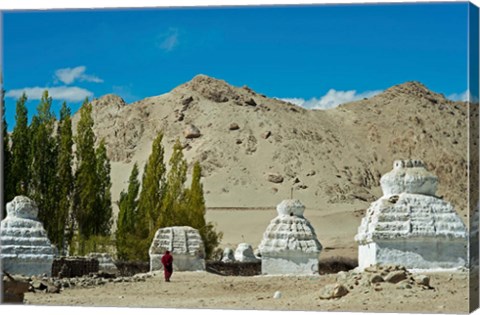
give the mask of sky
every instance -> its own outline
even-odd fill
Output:
[[[247,85],[254,90],[267,96],[284,99],[308,108],[331,108],[341,103],[372,96],[394,85],[410,81],[420,81],[433,91],[441,93],[452,99],[464,99],[467,88],[467,23],[468,3],[447,3],[285,6],[275,6],[188,8],[27,11],[2,11],[4,87],[6,91],[6,116],[10,131],[14,127],[15,102],[23,92],[27,92],[29,115],[33,115],[43,90],[48,89],[54,100],[54,109],[57,113],[62,101],[66,101],[74,113],[87,96],[90,100],[112,92],[122,97],[129,103],[151,96],[163,94],[199,74],[203,74],[224,80],[235,86]]]

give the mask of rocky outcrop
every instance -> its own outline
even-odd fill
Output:
[[[427,171],[422,161],[414,160],[394,161],[394,169],[381,178],[381,184],[384,195],[378,200],[372,203],[362,221],[355,239],[359,244],[359,267],[364,268],[370,265],[399,263],[408,268],[417,268],[421,269],[462,267],[466,265],[467,258],[467,232],[465,226],[451,204],[435,196],[438,182],[437,177]]]
[[[277,207],[278,216],[271,221],[266,230],[259,246],[262,262],[262,274],[314,274],[318,273],[318,257],[321,251],[322,247],[318,240],[313,227],[303,215],[305,208],[299,200],[283,200]]]
[[[7,204],[7,215],[0,225],[0,234],[2,269],[11,274],[36,275],[45,274],[50,276],[52,269],[52,265],[55,251],[41,222],[37,220],[38,212],[38,208],[35,202],[24,196],[17,196],[12,201]]]
[[[205,270],[205,250],[203,242],[198,230],[187,226],[176,226],[174,227],[161,228],[156,232],[149,250],[150,260],[150,271],[160,270],[164,268],[161,263],[161,259],[166,251],[170,251],[173,257],[173,267],[175,271],[192,271]]]
[[[378,265],[365,268],[363,272],[354,269],[347,272],[342,271],[337,274],[335,283],[326,285],[320,292],[320,299],[337,299],[342,297],[351,292],[359,291],[367,294],[373,291],[381,291],[385,288],[393,287],[399,290],[409,290],[414,289],[427,290],[434,289],[430,284],[430,277],[426,275],[410,273],[404,266],[396,265]]]

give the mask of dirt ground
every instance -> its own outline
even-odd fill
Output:
[[[93,306],[136,307],[207,309],[277,310],[390,312],[401,313],[405,312],[426,313],[468,313],[468,273],[460,271],[454,272],[430,273],[432,290],[414,286],[410,289],[400,289],[396,284],[382,283],[378,292],[371,287],[357,286],[341,299],[323,300],[319,298],[321,289],[327,284],[336,282],[336,274],[317,276],[275,276],[229,277],[220,276],[205,272],[178,272],[173,275],[172,282],[165,283],[161,274],[157,274],[144,282],[128,283],[108,283],[102,286],[91,288],[78,288],[66,289],[59,294],[27,293],[25,297],[25,304],[35,305]],[[276,291],[281,291],[281,298],[273,298]]]

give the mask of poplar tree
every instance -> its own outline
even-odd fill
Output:
[[[139,172],[137,163],[135,163],[133,167],[129,178],[127,192],[123,191],[121,192],[118,204],[119,208],[119,213],[117,222],[116,241],[117,255],[119,259],[125,260],[134,259],[136,255],[133,255],[134,249],[137,245],[135,241],[136,238],[134,233],[136,228],[137,216],[138,196],[140,189],[140,183],[138,179]]]
[[[80,109],[80,118],[77,127],[77,133],[75,137],[76,149],[76,155],[77,165],[75,173],[73,208],[73,212],[77,225],[78,233],[80,237],[80,246],[82,246],[84,241],[94,234],[94,227],[95,213],[97,198],[97,174],[96,176],[97,166],[94,146],[95,140],[95,136],[93,131],[92,106],[86,98]]]
[[[165,178],[164,149],[162,145],[163,134],[159,133],[152,144],[152,151],[145,166],[142,181],[142,186],[138,203],[138,215],[136,221],[135,233],[138,240],[134,255],[136,259],[148,260],[148,249],[155,232],[160,227],[164,224],[161,210],[165,187]]]
[[[60,112],[60,119],[57,131],[58,153],[58,164],[57,171],[59,195],[58,208],[58,213],[56,219],[57,242],[61,251],[63,252],[67,244],[66,243],[71,241],[73,226],[73,221],[70,216],[72,201],[72,196],[74,185],[74,181],[72,168],[73,158],[72,148],[73,144],[71,113],[70,108],[68,108],[65,102],[62,105]],[[70,234],[66,235],[67,228]]]
[[[97,186],[96,208],[94,213],[93,224],[94,222],[93,230],[93,234],[96,235],[106,236],[110,235],[110,231],[112,223],[111,185],[110,171],[111,169],[110,162],[108,158],[104,139],[102,139],[96,151],[96,164]]]
[[[112,221],[110,162],[108,158],[104,140],[100,141],[99,147],[95,150],[95,136],[93,130],[94,122],[92,116],[92,104],[86,99],[80,109],[80,118],[77,127],[77,133],[74,139],[76,144],[76,168],[74,180],[73,205],[72,213],[75,220],[77,232],[76,242],[73,243],[75,249],[75,245],[79,245],[78,250],[78,254],[84,254],[89,251],[95,251],[99,248],[109,246],[110,241],[109,238]]]
[[[12,174],[10,180],[14,190],[14,195],[28,195],[30,160],[30,137],[28,125],[28,111],[26,107],[27,96],[24,93],[17,101],[16,105],[15,126],[12,133],[12,146],[11,144],[12,162],[11,166]]]
[[[187,164],[184,158],[180,141],[177,139],[174,145],[172,155],[169,161],[170,169],[168,173],[166,184],[165,196],[162,207],[162,212],[164,217],[164,221],[162,226],[187,225],[189,224],[186,208],[184,183],[186,182]]]
[[[147,234],[154,232],[156,228],[164,225],[163,218],[161,216],[161,207],[164,196],[165,184],[165,174],[166,170],[164,162],[164,148],[162,145],[163,134],[159,133],[152,144],[152,151],[149,157],[147,164],[145,165],[144,172],[142,179],[142,186],[138,206],[138,212],[141,217],[140,219],[145,219],[147,224],[143,225],[147,230]]]
[[[14,183],[12,179],[12,169],[11,171],[12,163],[12,158],[10,148],[10,142],[7,123],[5,117],[5,109],[3,101],[3,89],[2,91],[2,101],[1,105],[2,115],[2,133],[3,145],[2,149],[3,159],[3,170],[2,174],[3,178],[3,186],[4,188],[2,192],[3,196],[3,201],[1,217],[3,219],[6,215],[6,203],[12,200],[15,196],[15,190]]]
[[[188,209],[188,217],[189,225],[196,229],[198,229],[204,243],[206,255],[209,259],[213,253],[215,248],[219,245],[224,233],[216,232],[213,223],[211,222],[206,223],[205,217],[206,213],[206,208],[204,196],[203,186],[201,182],[201,167],[198,161],[194,163],[192,174],[192,180],[190,188],[186,191],[186,209]]]
[[[205,219],[206,209],[203,188],[201,181],[201,168],[200,164],[197,160],[193,165],[191,185],[187,192],[187,206],[189,210],[188,215],[189,220],[193,227],[198,229],[206,225]]]
[[[31,193],[33,198],[37,204],[39,209],[38,218],[43,224],[51,241],[58,246],[57,215],[59,194],[56,174],[57,166],[57,144],[53,133],[55,120],[55,117],[51,110],[52,98],[48,96],[48,91],[45,91],[37,108],[37,115],[35,115],[30,126],[31,132],[31,148],[32,160],[30,176],[31,176]]]

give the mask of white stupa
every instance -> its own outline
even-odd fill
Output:
[[[247,243],[240,243],[237,247],[234,254],[235,260],[235,261],[242,262],[258,262],[259,260],[255,257],[253,249],[251,245]]]
[[[278,216],[271,221],[264,234],[259,247],[262,263],[262,274],[318,274],[319,255],[322,247],[316,236],[314,229],[310,223],[303,215],[305,208],[303,204],[298,200],[283,200],[277,207]]]
[[[371,265],[380,264],[399,264],[411,269],[429,269],[462,267],[467,265],[467,229],[451,204],[436,196],[437,185],[438,181],[437,177],[427,171],[423,162],[418,160],[396,160],[393,166],[393,170],[382,177],[380,182],[383,193],[382,197],[370,205],[354,239],[359,243],[359,268],[363,269]]]
[[[28,276],[47,274],[47,277],[51,275],[53,260],[55,251],[41,222],[37,220],[38,212],[38,208],[35,202],[27,197],[23,196],[18,196],[6,205],[7,214],[4,220],[1,221],[0,228],[0,254],[3,270],[11,274],[20,274]]]
[[[205,270],[205,250],[203,242],[198,230],[188,226],[176,226],[172,227],[162,228],[156,232],[149,250],[150,262],[150,271],[160,270],[163,269],[161,260],[166,250],[170,251],[173,257],[173,267],[174,271],[201,271]]]

